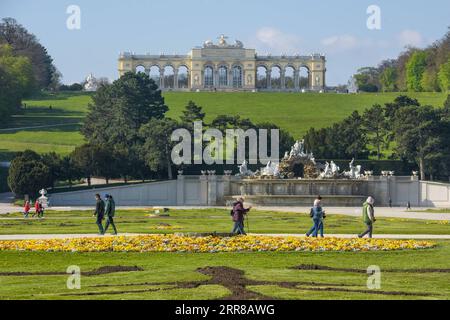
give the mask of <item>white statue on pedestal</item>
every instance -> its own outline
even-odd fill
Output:
[[[97,90],[98,88],[98,84],[97,80],[93,75],[91,72],[87,77],[86,80],[86,82],[84,86],[84,90],[92,92]]]
[[[41,204],[43,208],[47,208],[49,206],[48,197],[46,197],[47,192],[46,189],[41,189],[39,192],[40,195],[41,193],[41,197],[38,198],[39,203]]]

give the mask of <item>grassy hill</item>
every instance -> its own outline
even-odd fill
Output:
[[[311,127],[319,128],[329,125],[346,117],[354,110],[362,111],[375,103],[382,104],[391,101],[400,94],[394,93],[347,95],[342,94],[296,93],[202,93],[189,92],[184,93],[168,92],[164,94],[169,109],[168,116],[177,118],[188,101],[192,100],[204,108],[207,115],[206,122],[210,121],[219,114],[238,114],[245,118],[249,118],[254,122],[270,121],[289,131],[298,139]],[[27,107],[22,114],[14,116],[6,125],[6,129],[0,129],[0,160],[6,160],[11,158],[15,152],[27,149],[31,149],[41,153],[52,151],[62,154],[69,154],[74,147],[83,143],[83,137],[78,131],[87,112],[87,105],[91,100],[90,95],[83,93],[59,93],[55,95],[45,95],[36,99],[25,101]],[[443,105],[447,95],[440,93],[411,93],[410,96],[416,98],[423,104],[428,104],[439,107]]]

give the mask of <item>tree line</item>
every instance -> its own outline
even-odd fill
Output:
[[[249,119],[228,115],[219,115],[209,123],[205,123],[205,114],[201,108],[192,101],[188,102],[179,119],[170,119],[166,114],[169,109],[156,83],[144,73],[135,73],[129,72],[110,84],[104,82],[92,96],[92,102],[88,106],[88,112],[81,131],[86,139],[87,143],[76,148],[69,156],[61,157],[54,153],[39,155],[32,151],[21,152],[13,159],[9,172],[8,183],[12,191],[19,195],[34,194],[41,188],[54,186],[56,181],[65,181],[69,184],[75,180],[86,178],[89,186],[91,177],[104,177],[107,183],[113,178],[121,178],[126,182],[131,179],[143,180],[161,178],[173,179],[173,170],[178,168],[171,163],[171,151],[177,142],[171,141],[171,135],[174,130],[182,128],[187,129],[193,135],[193,121],[203,121],[203,131],[210,127],[220,130],[224,133],[226,129],[239,128],[245,130],[252,128],[280,129],[280,155],[288,150],[294,144],[294,138],[286,131],[269,122],[254,124]]]
[[[365,67],[358,70],[354,77],[359,90],[367,92],[446,92],[450,91],[450,28],[443,38],[435,42],[431,45],[423,49],[409,47],[395,59],[390,59],[382,61],[377,67]]]
[[[390,159],[400,159],[409,161],[416,164],[420,171],[421,179],[425,179],[427,175],[431,177],[448,177],[450,173],[450,147],[448,143],[450,139],[450,94],[442,108],[435,108],[431,106],[421,106],[417,100],[403,95],[398,97],[392,103],[387,103],[383,106],[376,104],[361,114],[356,111],[342,121],[334,124],[329,127],[319,129],[311,128],[305,136],[305,146],[314,153],[316,158],[331,159],[366,159],[370,156],[376,156],[379,161],[383,157],[385,151],[392,147],[393,151]],[[376,149],[370,152],[370,147]]]
[[[34,93],[44,89],[53,89],[59,86],[61,75],[54,65],[51,57],[44,46],[39,43],[38,39],[15,20],[11,18],[5,18],[0,21],[0,115],[1,119],[6,119],[20,108],[22,99],[28,97]]]

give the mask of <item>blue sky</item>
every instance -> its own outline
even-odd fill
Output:
[[[117,78],[117,58],[120,51],[133,51],[137,53],[187,53],[192,47],[200,45],[207,39],[214,39],[224,32],[231,40],[238,39],[243,41],[246,47],[256,48],[259,53],[295,53],[308,54],[314,52],[324,53],[327,57],[327,85],[334,85],[346,82],[359,67],[375,65],[383,59],[396,57],[406,45],[423,47],[442,37],[450,24],[450,0],[421,1],[417,0],[341,0],[304,1],[300,0],[167,0],[161,1],[145,0],[90,0],[0,0],[0,17],[12,17],[37,36],[52,56],[56,65],[63,75],[63,83],[79,82],[91,71],[96,77],[105,76],[112,80]],[[66,26],[67,15],[66,10],[69,5],[78,5],[81,10],[81,30],[69,30]],[[365,24],[369,16],[366,12],[369,5],[377,5],[381,10],[381,30],[369,30]]]

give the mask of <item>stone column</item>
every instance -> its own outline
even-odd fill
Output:
[[[284,91],[286,89],[285,76],[285,70],[281,70],[280,73],[280,89]]]
[[[207,202],[208,206],[215,206],[217,203],[217,177],[214,171],[210,171],[209,173],[208,171],[208,200]]]
[[[164,87],[164,69],[160,69],[160,89],[163,89]]]
[[[175,69],[174,67],[174,90],[178,90],[178,69]]]
[[[232,171],[228,170],[226,170],[224,171],[224,175],[222,178],[223,180],[224,196],[231,196],[232,191],[231,188],[231,177]]]
[[[272,88],[271,77],[271,70],[268,70],[266,74],[267,80],[267,89],[271,89]]]
[[[177,194],[176,192],[177,200],[177,205],[181,205],[181,206],[185,204],[184,196],[185,184],[185,178],[183,174],[183,171],[179,170],[181,171],[178,171],[177,182]]]
[[[296,69],[294,71],[294,88],[297,92],[299,90],[300,86],[299,81],[299,77],[300,71]]]
[[[213,87],[218,87],[219,83],[219,74],[217,69],[214,69],[213,74]]]
[[[202,174],[199,178],[200,190],[199,195],[200,193],[200,205],[207,205],[208,203],[208,176],[206,176],[206,173],[202,172]]]

